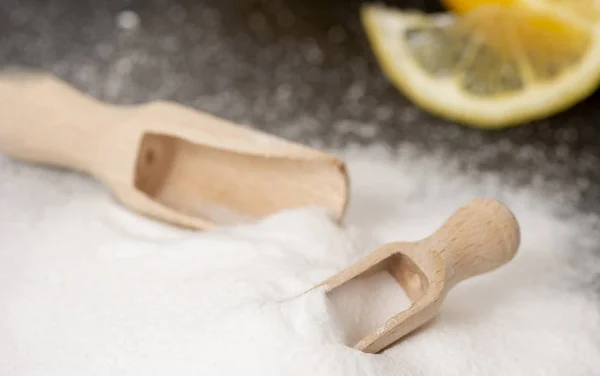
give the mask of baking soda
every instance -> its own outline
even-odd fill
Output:
[[[116,203],[102,186],[84,176],[26,165],[0,158],[0,376],[61,375],[325,375],[329,376],[450,375],[591,375],[600,370],[599,319],[597,302],[586,289],[586,277],[599,271],[597,258],[590,253],[597,242],[597,217],[565,212],[569,204],[563,196],[546,194],[543,190],[509,187],[502,176],[459,172],[453,159],[423,155],[407,146],[393,152],[375,148],[339,151],[348,164],[352,180],[352,198],[344,229],[335,225],[320,208],[305,208],[278,213],[253,224],[234,226],[210,232],[189,232],[138,216]],[[492,272],[463,282],[448,294],[437,320],[380,354],[364,354],[348,346],[396,312],[406,308],[409,301],[394,281],[383,273],[329,295],[311,288],[387,241],[416,240],[432,233],[460,206],[479,196],[501,199],[513,210],[522,228],[522,243],[518,255],[508,264]]]
[[[388,319],[409,308],[410,301],[406,294],[390,273],[382,271],[369,276],[361,276],[349,281],[327,294],[327,298],[332,303],[336,319],[341,327],[345,336],[344,343],[350,346],[354,345],[370,333],[375,330]]]

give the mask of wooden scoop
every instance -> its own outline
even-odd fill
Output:
[[[445,296],[451,288],[464,279],[490,271],[508,262],[516,254],[520,241],[519,225],[510,210],[498,201],[487,199],[475,199],[455,212],[433,235],[416,242],[398,242],[387,244],[325,281],[317,287],[329,292],[353,279],[370,275],[384,270],[390,273],[402,287],[412,302],[411,307],[391,318],[354,345],[356,349],[369,353],[377,353],[432,319],[438,312]]]
[[[192,229],[207,229],[257,218],[284,209],[313,205],[327,208],[335,219],[340,221],[344,214],[348,198],[348,179],[344,163],[332,155],[251,129],[239,126],[204,113],[170,102],[153,102],[137,106],[119,107],[99,102],[85,95],[52,76],[37,72],[12,71],[0,75],[0,153],[28,161],[71,169],[86,173],[100,180],[126,205],[142,214]]]

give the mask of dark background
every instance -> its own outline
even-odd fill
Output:
[[[573,199],[580,208],[600,213],[600,162],[598,93],[569,110],[554,117],[502,131],[481,131],[444,121],[415,108],[383,77],[367,43],[358,18],[359,0],[138,0],[1,0],[0,5],[0,66],[21,65],[46,69],[93,96],[112,103],[131,104],[157,99],[169,99],[292,139],[317,146],[338,147],[351,143],[367,144],[384,142],[394,146],[407,142],[435,152],[448,153],[460,159],[463,169],[498,170],[506,179],[519,184],[539,183],[548,191],[575,191]],[[401,7],[438,11],[442,9],[437,0],[386,1]],[[137,27],[123,27],[124,11],[133,11],[140,18]]]

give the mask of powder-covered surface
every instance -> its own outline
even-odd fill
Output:
[[[92,180],[73,174],[42,169],[0,158],[0,372],[1,376],[69,375],[452,375],[592,375],[600,368],[599,307],[586,288],[590,277],[600,270],[598,263],[588,254],[598,242],[598,219],[567,210],[570,204],[563,196],[547,195],[542,188],[510,188],[496,175],[462,175],[451,158],[427,156],[406,145],[394,153],[383,150],[349,150],[339,153],[347,160],[353,183],[353,194],[346,229],[336,228],[317,207],[281,213],[257,223],[208,233],[184,232],[137,216],[115,204],[106,191]],[[460,204],[480,195],[499,198],[512,208],[522,225],[522,246],[516,258],[505,267],[457,286],[448,297],[437,321],[380,355],[363,354],[344,345],[347,333],[343,325],[361,310],[343,309],[317,291],[302,293],[384,241],[417,239],[435,230]],[[351,315],[341,321],[340,314]]]
[[[361,33],[356,11],[361,0],[158,0],[139,2],[127,0],[3,0],[0,4],[0,67],[12,64],[36,65],[53,72],[95,97],[117,103],[136,103],[164,97],[287,137],[317,145],[340,146],[350,143],[384,142],[394,145],[408,141],[430,153],[450,150],[453,158],[403,155],[396,164],[387,156],[351,156],[354,191],[348,223],[376,236],[369,244],[418,236],[434,229],[453,209],[479,192],[507,199],[526,229],[520,254],[509,266],[453,290],[436,325],[379,356],[360,355],[341,346],[344,336],[334,323],[357,323],[353,314],[336,321],[324,312],[325,302],[315,295],[286,300],[371,248],[367,245],[342,248],[338,243],[352,243],[345,233],[336,233],[318,213],[287,213],[252,229],[198,236],[169,229],[137,217],[119,208],[101,188],[86,178],[0,161],[0,345],[0,375],[28,375],[235,374],[319,374],[498,375],[598,374],[596,307],[599,275],[597,219],[573,212],[573,206],[599,212],[600,172],[598,157],[597,96],[558,116],[504,132],[479,132],[436,119],[415,108],[384,79]],[[500,171],[501,176],[462,176],[456,172],[474,167]],[[401,6],[431,7],[437,0],[388,0]],[[218,238],[222,247],[237,248],[234,263],[213,248]],[[528,189],[499,189],[498,181],[527,182]],[[231,343],[225,340],[234,328],[241,334]],[[268,227],[285,227],[285,234],[274,235]],[[260,245],[261,253],[255,256],[250,238]],[[218,335],[205,338],[209,328]]]

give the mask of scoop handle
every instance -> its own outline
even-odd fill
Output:
[[[424,241],[426,247],[440,253],[446,264],[446,287],[448,288],[467,278],[491,271],[511,260],[517,252],[520,242],[520,230],[518,222],[512,212],[503,204],[496,200],[479,198],[473,200],[466,205],[458,209],[435,233]]]
[[[113,112],[108,106],[82,94],[53,76],[32,72],[8,72],[0,75],[0,114],[2,114],[0,129],[0,153],[31,162],[49,165],[91,173],[95,154],[100,150],[102,141],[106,139],[105,132],[114,122],[114,115],[120,112],[115,108]]]

